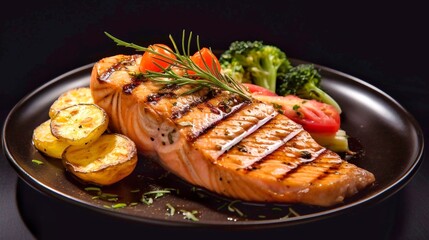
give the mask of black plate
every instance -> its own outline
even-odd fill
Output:
[[[393,194],[406,185],[418,169],[423,151],[423,134],[415,119],[396,101],[381,91],[363,81],[348,75],[319,65],[323,78],[323,88],[338,101],[342,108],[342,127],[351,137],[350,143],[353,150],[359,151],[358,157],[350,158],[351,162],[374,173],[376,177],[376,183],[353,197],[348,199],[342,204],[327,208],[296,205],[274,204],[264,204],[239,202],[221,197],[199,188],[195,188],[166,172],[153,161],[143,161],[142,156],[133,174],[113,186],[102,188],[102,192],[119,195],[117,202],[94,198],[96,192],[85,190],[86,186],[69,175],[62,166],[60,161],[43,156],[33,147],[31,138],[34,128],[47,119],[49,107],[59,95],[69,89],[89,84],[90,72],[93,64],[89,64],[64,74],[43,85],[20,101],[9,114],[4,124],[2,140],[5,154],[21,178],[31,186],[48,195],[106,214],[142,222],[162,225],[187,226],[235,227],[240,228],[264,228],[300,224],[321,219],[361,208],[371,203],[377,203]],[[143,192],[160,188],[173,188],[178,190],[155,200],[153,204],[147,205],[139,201]],[[180,214],[178,210],[197,211],[196,215],[200,221],[191,221]],[[118,209],[106,208],[118,202],[139,204]],[[176,208],[176,213],[172,216],[167,215],[166,203]],[[43,160],[43,165],[34,164],[31,159]],[[291,211],[297,212],[300,216],[294,216]],[[295,65],[304,61],[294,60]]]

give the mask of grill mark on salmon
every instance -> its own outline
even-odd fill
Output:
[[[301,203],[322,206],[331,206],[342,202],[345,197],[351,196],[375,181],[373,174],[341,159],[339,155],[318,145],[302,127],[275,110],[273,106],[256,100],[247,102],[228,92],[218,91],[210,93],[209,89],[202,89],[191,94],[182,94],[191,89],[189,85],[178,87],[168,86],[146,79],[139,78],[138,71],[141,56],[136,55],[130,56],[118,55],[100,60],[93,68],[90,85],[95,103],[106,110],[110,118],[111,129],[125,134],[136,142],[140,154],[155,156],[163,167],[192,184],[202,187],[222,195],[247,201],[293,203]],[[158,95],[155,102],[150,97]]]
[[[161,92],[152,94],[159,97],[156,101],[151,101],[152,104],[158,104],[163,105],[168,104],[171,109],[170,117],[173,119],[178,119],[189,112],[193,107],[214,97],[220,92],[218,91],[210,90],[206,89],[202,89],[198,91],[193,94],[185,94],[192,89],[190,86],[181,86],[183,87],[178,87],[169,92],[163,93]]]
[[[232,96],[225,92],[221,92],[223,93],[218,94],[213,98],[209,99],[194,106],[180,118],[174,119],[175,123],[182,126],[188,123],[192,123],[190,127],[183,129],[183,132],[186,136],[188,141],[193,141],[218,123],[244,106],[248,104],[248,102],[238,100],[237,96]],[[229,101],[227,110],[223,107],[222,107],[225,101]]]
[[[244,106],[233,114],[218,123],[215,128],[212,128],[195,140],[194,146],[204,152],[205,154],[210,155],[211,159],[216,159],[238,143],[243,139],[251,134],[260,127],[265,124],[277,115],[279,113],[271,106],[259,102],[255,102]]]
[[[306,131],[302,131],[296,135],[287,142],[276,151],[271,154],[264,159],[266,165],[271,164],[279,164],[276,167],[276,174],[274,174],[279,181],[281,181],[289,176],[295,172],[300,170],[301,165],[310,164],[320,157],[325,153],[326,149],[319,145],[315,142],[309,142],[310,135]]]
[[[127,66],[136,66],[136,59],[140,57],[139,55],[133,55],[129,56],[123,55],[118,55],[115,59],[111,59],[115,61],[113,65],[112,65],[106,69],[101,69],[102,73],[98,77],[99,80],[104,81],[108,81],[108,80],[112,74],[113,73],[122,70],[127,70]]]
[[[218,158],[216,162],[218,164],[225,167],[238,170],[242,169],[249,170],[254,169],[255,164],[262,160],[267,156],[275,151],[286,142],[287,142],[303,130],[301,125],[299,125],[286,118],[284,115],[279,114],[259,128],[252,134],[241,141],[229,151]],[[278,124],[281,122],[286,122],[289,124]]]

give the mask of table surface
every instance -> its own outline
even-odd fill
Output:
[[[181,31],[185,27],[198,32],[208,45],[224,49],[235,39],[260,39],[277,44],[291,56],[330,67],[355,76],[379,88],[394,98],[417,119],[423,129],[425,140],[429,135],[429,111],[427,96],[429,89],[426,71],[428,63],[427,38],[420,33],[424,29],[423,8],[417,5],[411,7],[390,5],[389,11],[385,11],[384,4],[353,4],[336,8],[314,3],[312,8],[294,1],[280,11],[277,7],[243,5],[235,2],[220,1],[216,6],[198,1],[171,1],[146,1],[120,4],[116,0],[90,3],[75,1],[68,3],[34,3],[23,9],[18,2],[10,4],[10,10],[0,17],[0,27],[2,35],[0,39],[0,65],[8,82],[1,90],[1,119],[2,126],[7,114],[18,101],[37,87],[59,75],[70,70],[113,54],[122,52],[103,37],[102,31],[111,31],[129,40],[141,41],[145,44],[160,41],[169,33]],[[291,239],[299,238],[328,237],[332,239],[429,239],[429,208],[425,206],[429,200],[429,165],[426,153],[418,172],[405,188],[382,202],[359,211],[347,213],[318,222],[278,229],[244,231],[177,228],[166,228],[117,219],[40,193],[22,181],[4,156],[0,156],[0,239],[71,239],[80,237],[103,239],[172,236],[212,239],[228,236],[255,239],[282,234]],[[207,20],[205,26],[194,18]],[[150,25],[141,19],[152,19]],[[159,14],[170,19],[156,18]],[[192,13],[178,16],[178,12]],[[378,12],[384,12],[383,18],[379,17]],[[425,149],[429,148],[426,140]]]

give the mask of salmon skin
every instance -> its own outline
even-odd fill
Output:
[[[155,157],[165,169],[192,184],[224,196],[245,201],[279,203],[297,203],[321,206],[330,206],[341,203],[345,199],[372,184],[375,180],[374,174],[344,160],[337,154],[319,145],[301,126],[276,111],[273,106],[256,100],[246,101],[229,92],[205,89],[189,94],[182,94],[192,89],[189,85],[179,86],[162,84],[143,77],[138,68],[142,55],[116,55],[102,59],[94,65],[91,75],[90,86],[95,103],[104,109],[110,117],[110,129],[126,135],[136,143],[140,154]]]

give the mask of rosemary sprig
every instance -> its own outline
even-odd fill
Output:
[[[162,71],[158,72],[152,71],[147,71],[144,75],[145,77],[163,84],[192,85],[192,89],[183,94],[190,94],[204,88],[216,88],[225,90],[238,95],[247,100],[251,100],[251,95],[245,87],[228,76],[220,72],[215,66],[215,64],[210,65],[214,67],[209,67],[209,64],[202,58],[204,68],[200,67],[191,60],[190,50],[192,39],[192,32],[190,33],[187,41],[185,41],[185,31],[182,32],[182,53],[171,35],[169,37],[175,51],[162,47],[163,49],[173,54],[175,58],[173,58],[157,52],[150,48],[143,47],[133,43],[129,43],[119,39],[106,32],[104,33],[115,42],[118,46],[122,46],[132,48],[138,51],[150,52],[159,57],[158,60],[170,63],[169,67],[165,68],[154,62]],[[194,74],[188,74],[180,75],[176,72],[172,70],[173,66],[177,68],[181,68],[186,73],[191,72]],[[201,54],[199,40],[199,36],[197,36],[197,43],[198,53]]]

